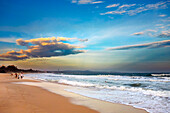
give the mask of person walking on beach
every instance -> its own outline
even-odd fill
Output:
[[[21,72],[20,77],[21,75],[21,79],[23,79],[24,75],[23,77],[23,72]]]
[[[18,74],[18,79],[20,79],[20,74]]]
[[[19,77],[18,76],[16,72],[15,74],[15,78]]]

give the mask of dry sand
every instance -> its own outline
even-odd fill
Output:
[[[0,74],[0,113],[97,113],[101,112],[102,113],[148,113],[144,110],[135,108],[134,107],[120,104],[115,104],[85,97],[83,96],[68,92],[67,92],[62,89],[68,86],[64,86],[60,87],[61,85],[53,83],[41,82],[33,80],[25,80],[27,79],[20,80],[16,79],[8,74]],[[29,85],[17,84],[12,84],[15,82],[23,82]],[[33,86],[28,86],[32,84]],[[35,86],[40,86],[38,87]]]

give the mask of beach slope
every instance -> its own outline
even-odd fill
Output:
[[[86,97],[72,93],[68,92],[62,93],[64,94],[58,92],[62,92],[63,88],[61,89],[59,84],[45,82],[41,82],[33,80],[23,79],[24,80],[18,79],[16,79],[8,74],[0,74],[0,113],[100,113],[148,113],[144,110],[135,108],[134,107],[120,104],[115,104],[99,100]],[[76,101],[71,103],[71,100],[75,100],[78,99],[82,101]],[[23,83],[29,84],[28,85],[20,84],[22,82]],[[18,84],[13,84],[17,82],[20,83]],[[29,83],[33,85],[35,86],[30,86]]]
[[[8,74],[0,74],[0,113],[99,113],[86,107],[78,105],[75,105],[69,102],[69,99],[64,97],[47,91],[41,88],[37,87],[24,85],[18,84],[13,84],[10,82],[35,82],[37,81],[29,80],[21,80],[15,79]]]

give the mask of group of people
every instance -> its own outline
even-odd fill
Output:
[[[24,75],[23,76],[23,72],[19,73],[11,73],[11,76],[15,76],[15,78],[19,79],[23,79]]]

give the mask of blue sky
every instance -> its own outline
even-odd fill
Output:
[[[8,65],[9,64],[14,64],[22,68],[30,68],[46,70],[55,70],[59,68],[63,70],[86,70],[109,71],[134,72],[166,72],[170,71],[170,32],[169,28],[170,26],[169,7],[170,1],[166,0],[141,0],[139,1],[129,0],[53,0],[2,0],[0,2],[0,60],[0,64]]]

